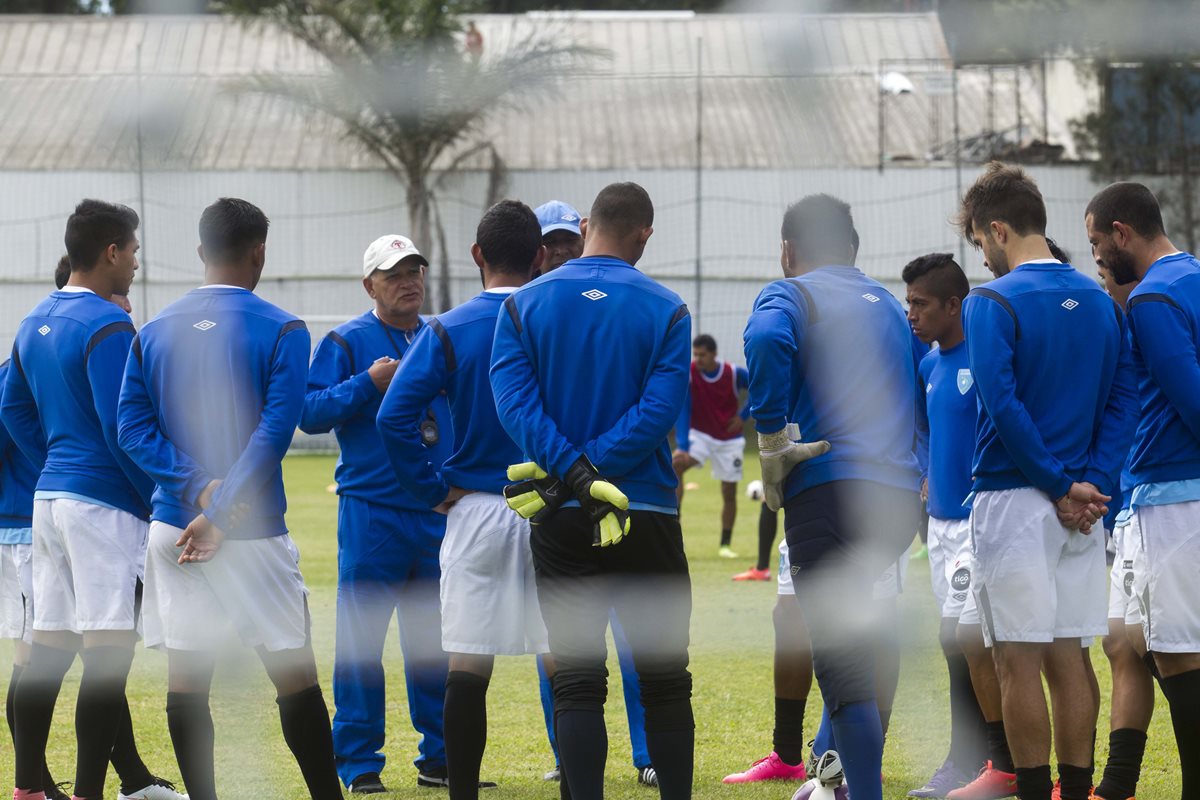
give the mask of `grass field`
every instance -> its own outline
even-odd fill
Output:
[[[719,492],[708,474],[693,470],[688,476],[700,486],[686,495],[684,525],[694,588],[691,650],[697,732],[695,795],[701,798],[788,800],[794,786],[777,784],[723,786],[720,778],[770,751],[773,704],[770,613],[775,597],[775,583],[733,584],[728,578],[751,563],[756,543],[757,507],[742,496],[733,546],[745,557],[732,561],[717,558]],[[886,798],[897,798],[924,781],[945,755],[948,739],[947,678],[936,640],[937,622],[928,581],[927,562],[912,563],[901,605],[906,647],[899,690],[884,763]],[[213,699],[217,739],[218,785],[224,798],[307,798],[301,777],[282,739],[271,688],[251,652],[229,657],[219,669]],[[482,775],[501,784],[488,798],[558,798],[558,786],[541,780],[554,763],[545,739],[533,657],[500,659],[489,695],[489,737]],[[285,462],[290,504],[288,523],[303,555],[301,566],[310,589],[315,642],[326,699],[330,698],[336,570],[336,496],[325,490],[332,479],[333,457],[297,455]],[[151,769],[167,778],[179,779],[164,719],[166,659],[159,653],[141,650],[128,689],[140,748]],[[388,701],[385,781],[399,798],[429,798],[436,790],[416,788],[412,760],[417,739],[408,722],[395,627],[385,656],[388,676],[395,676]],[[1175,800],[1179,795],[1178,762],[1165,701],[1160,694],[1138,795],[1141,800]],[[635,783],[619,686],[610,686],[608,796],[649,799],[657,794]],[[78,661],[60,697],[50,744],[49,763],[57,779],[70,779],[74,760],[73,714],[80,669]],[[1097,760],[1103,766],[1107,748],[1109,669],[1098,642],[1092,651],[1103,694]],[[806,720],[806,736],[814,734],[821,707],[815,687]],[[0,755],[0,773],[11,782],[13,754],[5,736]],[[757,460],[748,459],[748,479],[757,476]],[[116,796],[117,778],[110,774],[108,795]],[[11,644],[2,644],[0,657],[11,659]],[[614,658],[609,671],[618,675]]]

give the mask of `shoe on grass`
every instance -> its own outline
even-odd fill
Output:
[[[730,559],[738,558],[738,554],[728,546],[721,546],[718,552],[719,557]]]
[[[638,784],[650,787],[658,787],[659,783],[656,771],[651,765],[645,767],[639,768],[637,778]]]
[[[556,764],[554,768],[543,775],[543,780],[549,782],[557,782],[561,781],[561,766]]]
[[[118,800],[188,800],[188,796],[177,792],[173,783],[162,778],[152,776],[152,782],[147,786],[127,794],[122,791],[118,793]]]
[[[352,780],[349,789],[350,793],[355,794],[364,794],[385,793],[388,789],[382,784],[379,773],[369,772],[358,776]]]
[[[448,788],[449,782],[445,766],[425,772],[418,772],[417,785],[424,788]],[[478,785],[479,790],[499,788],[496,782],[479,780]]]
[[[951,791],[963,787],[971,780],[970,776],[958,768],[948,757],[922,787],[907,792],[909,797],[920,798],[945,798]]]
[[[950,800],[997,800],[1017,795],[1016,774],[995,769],[990,759],[974,780],[963,787],[951,791],[947,796]]]
[[[735,575],[732,578],[733,581],[769,581],[771,577],[769,569],[759,569],[752,567],[746,571]]]
[[[804,781],[807,777],[807,772],[803,763],[791,766],[784,761],[773,751],[767,756],[756,761],[745,771],[728,775],[722,779],[724,784],[731,784],[750,783],[771,780],[793,780]]]

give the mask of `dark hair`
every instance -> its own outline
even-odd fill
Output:
[[[828,194],[813,194],[789,206],[785,213],[781,229],[781,238],[791,243],[799,260],[809,264],[842,264],[853,265],[856,255],[859,241],[849,204]]]
[[[923,281],[929,292],[944,304],[950,297],[957,297],[961,300],[965,298],[970,290],[969,282],[963,271],[950,253],[933,253],[918,257],[907,264],[902,270],[902,278],[906,285],[911,285],[919,280]]]
[[[56,289],[62,289],[68,282],[72,270],[69,256],[64,254],[57,263],[54,274],[54,280]]]
[[[138,214],[127,206],[87,198],[78,204],[67,222],[64,240],[72,271],[87,272],[94,268],[107,248],[114,244],[119,248],[124,248],[134,236],[139,224]]]
[[[1053,239],[1046,237],[1046,243],[1053,257],[1065,264],[1070,264],[1070,255],[1056,243]]]
[[[478,224],[475,239],[482,252],[483,259],[490,269],[507,274],[528,275],[542,242],[541,228],[536,216],[529,206],[519,201],[507,199],[497,203],[486,211]]]
[[[653,225],[654,211],[652,201],[644,188],[633,182],[611,183],[599,192],[593,203],[588,220],[589,225],[606,231],[619,237],[624,237]]]
[[[955,223],[964,237],[974,245],[972,234],[983,236],[988,225],[994,221],[1006,222],[1018,235],[1045,234],[1047,215],[1044,201],[1035,181],[1020,168],[993,161],[988,164],[984,172],[962,198],[960,211],[956,218]]]
[[[1149,238],[1164,234],[1165,230],[1159,203],[1149,188],[1142,184],[1134,182],[1117,182],[1105,187],[1092,198],[1085,211],[1085,217],[1092,214],[1094,230],[1110,233],[1114,222],[1122,222],[1130,227],[1141,237]]]
[[[717,344],[715,338],[708,334],[698,334],[693,340],[692,344],[693,348],[700,348],[708,350],[714,353],[717,353]]]
[[[261,209],[245,200],[233,198],[221,198],[204,210],[199,221],[199,236],[206,258],[225,261],[237,261],[251,249],[265,242],[270,222]]]

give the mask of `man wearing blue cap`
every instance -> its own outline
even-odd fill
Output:
[[[610,619],[622,677],[623,690],[629,726],[632,755],[639,783],[650,786],[657,786],[657,776],[652,766],[646,744],[644,717],[637,674],[630,646],[615,615],[610,612]],[[581,257],[583,250],[583,238],[580,227],[581,217],[572,206],[562,201],[552,200],[534,209],[541,228],[543,246],[547,249],[542,268],[542,275],[569,261]],[[556,758],[556,767],[545,775],[545,780],[561,780],[556,739],[553,722],[554,714],[552,689],[543,658],[537,660],[540,683],[541,697],[548,737]]]
[[[542,231],[542,242],[547,251],[541,271],[543,275],[570,260],[581,257],[583,250],[583,239],[580,226],[581,218],[577,210],[563,201],[553,200],[538,207],[535,212]]]

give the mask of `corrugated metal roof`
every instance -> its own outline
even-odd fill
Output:
[[[870,166],[878,160],[878,78],[881,60],[923,59],[948,65],[948,52],[936,15],[909,14],[780,16],[702,15],[690,18],[482,16],[476,19],[485,41],[485,56],[536,32],[608,51],[612,57],[595,62],[589,76],[562,82],[560,93],[533,106],[499,112],[478,136],[491,141],[510,169],[681,168],[696,164],[697,57],[703,77],[703,162],[707,168],[837,166]],[[295,40],[272,28],[250,28],[221,17],[0,17],[0,170],[132,169],[137,163],[137,111],[142,108],[143,158],[147,167],[187,170],[280,170],[379,169],[379,161],[346,136],[340,124],[277,99],[236,93],[234,81],[256,73],[327,74],[325,62]],[[888,98],[888,154],[921,157],[950,131],[948,98],[929,97],[919,88],[914,94]],[[978,132],[986,126],[986,86],[977,74],[961,80],[963,134]],[[997,107],[1013,106],[1012,87],[1002,83],[996,96]],[[1022,102],[1036,103],[1032,79],[1027,81]],[[485,166],[482,156],[468,165]]]

